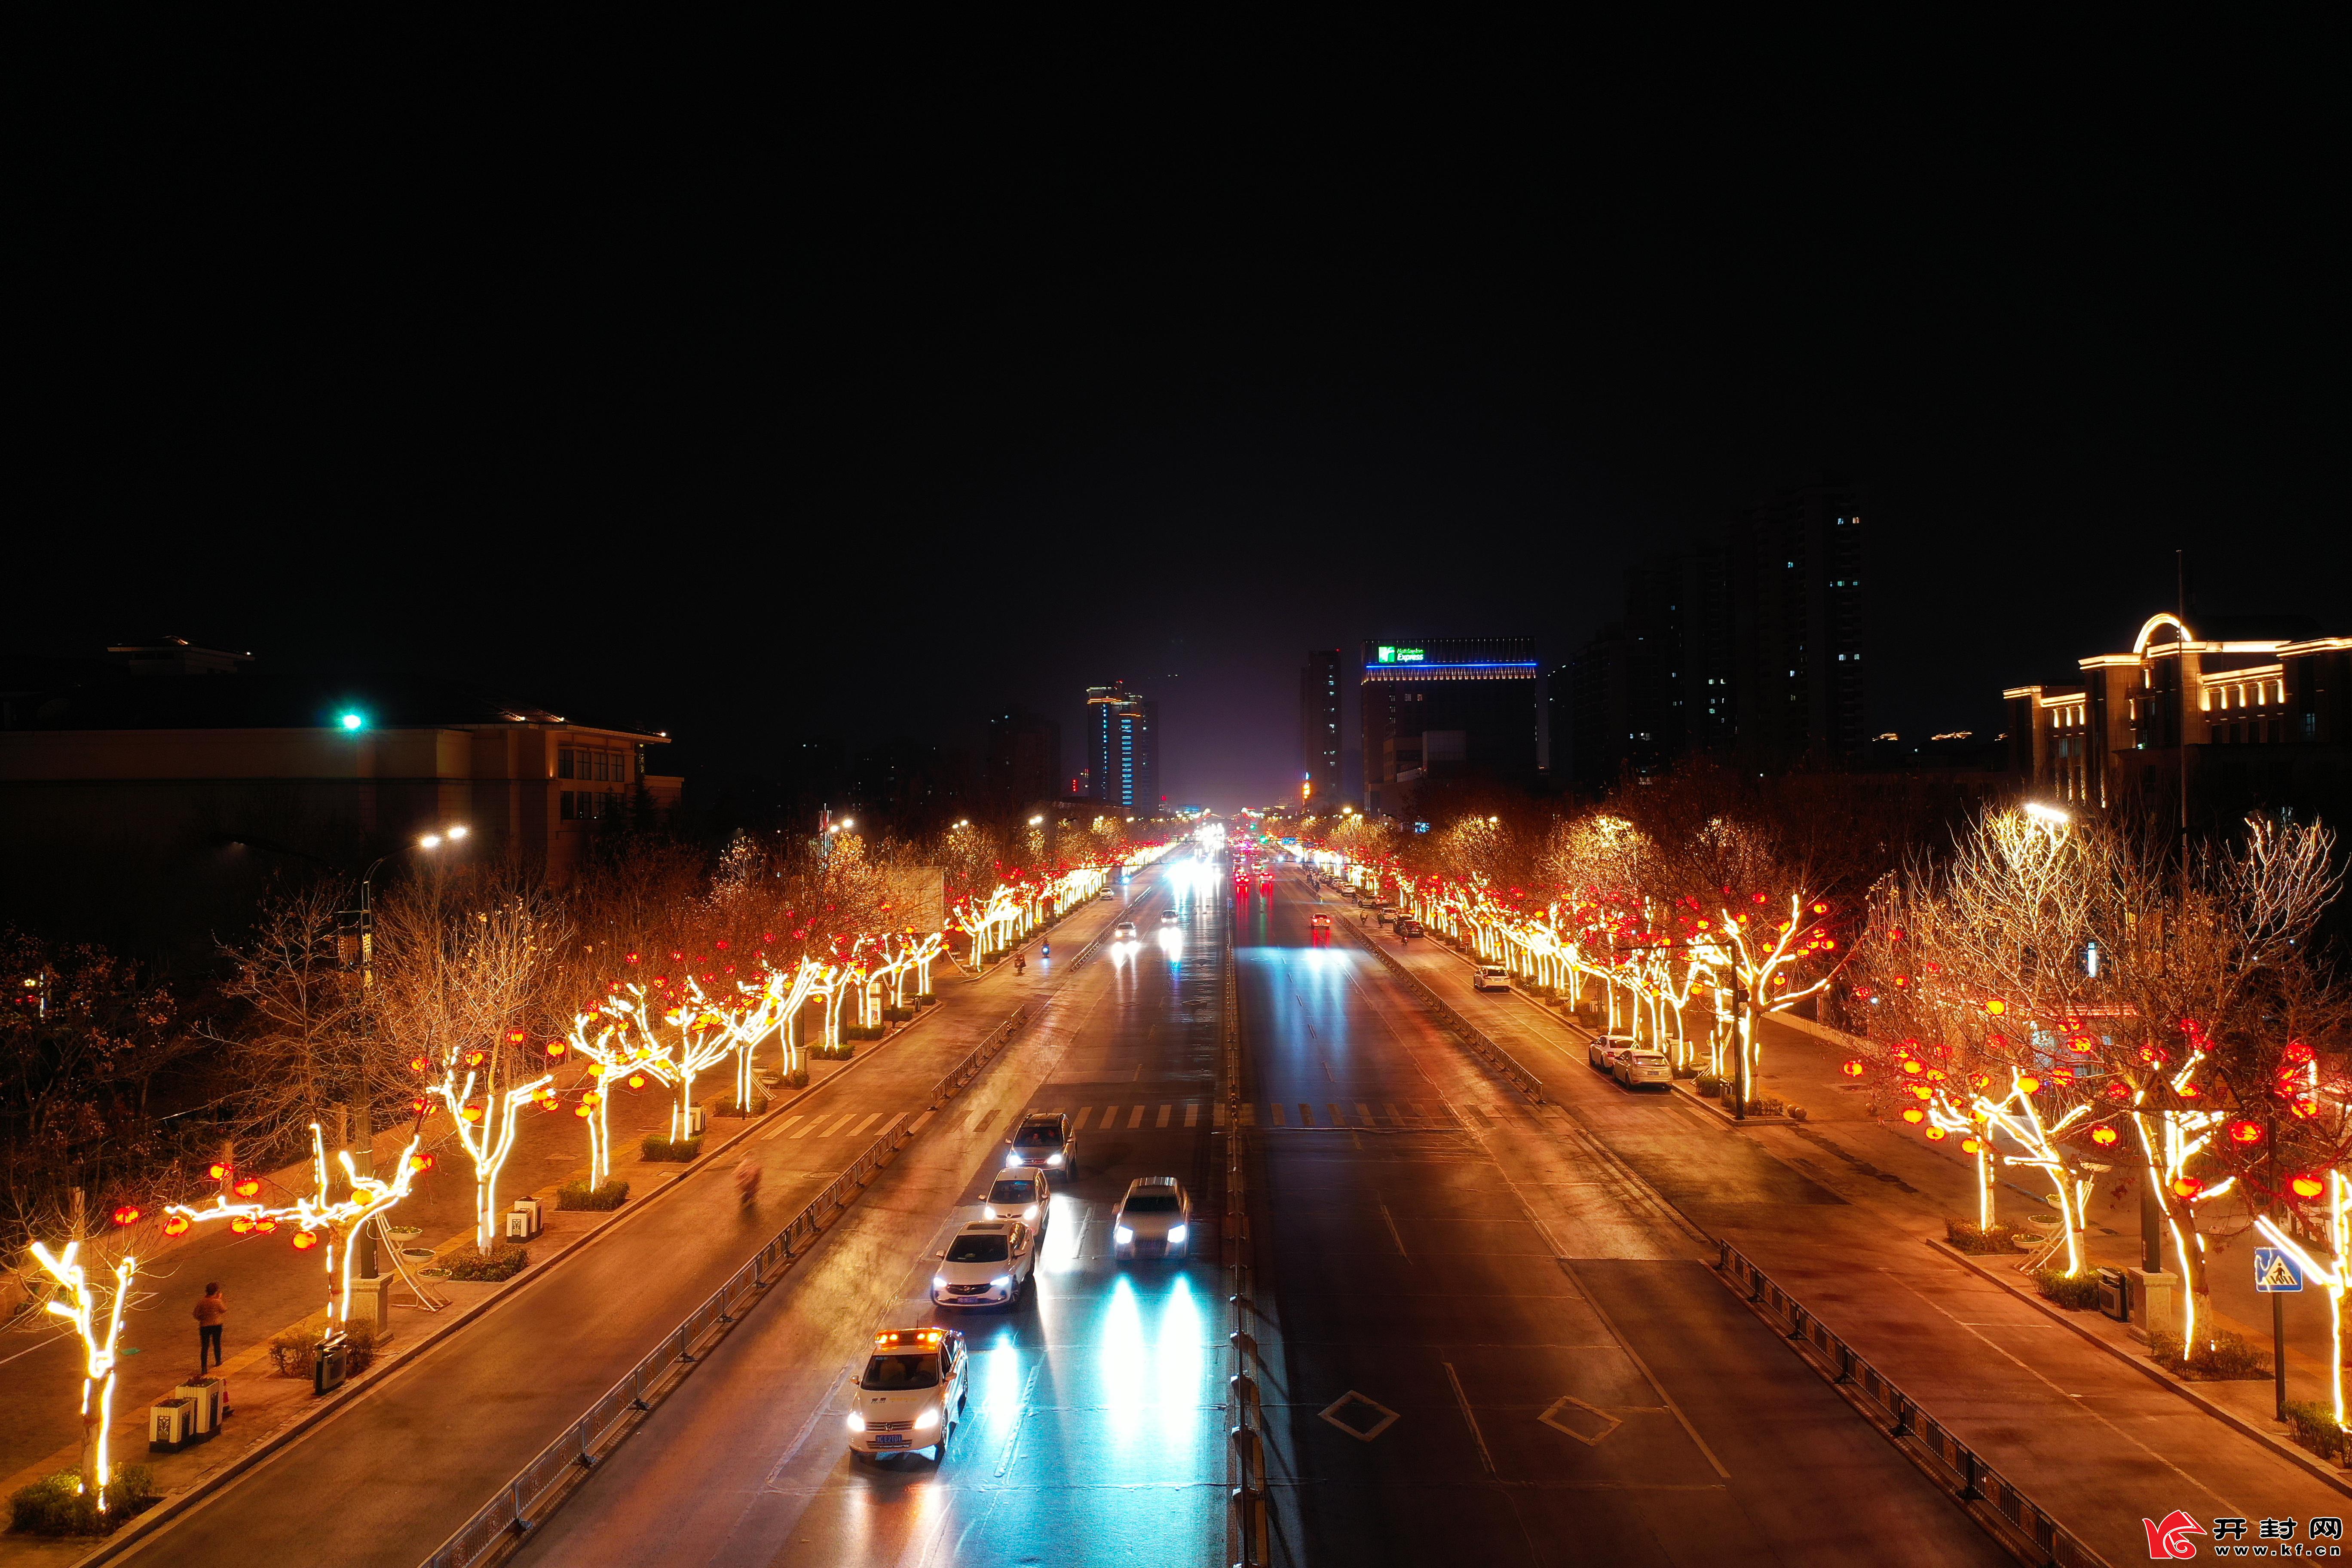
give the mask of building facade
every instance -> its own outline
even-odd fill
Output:
[[[2159,613],[2142,625],[2129,651],[2084,657],[2077,683],[2007,688],[2011,771],[2053,799],[2097,809],[2134,803],[2179,816],[2178,790],[2187,783],[2190,820],[2209,824],[2262,809],[2340,816],[2352,773],[2352,637],[2319,635],[2314,626],[2200,617],[2194,628],[2171,613]]]
[[[1300,675],[1299,712],[1299,761],[1302,803],[1311,806],[1333,804],[1341,797],[1341,653],[1340,649],[1311,649]]]
[[[1158,704],[1117,684],[1088,689],[1087,699],[1088,767],[1085,775],[1091,796],[1138,816],[1156,814],[1161,805],[1159,760]]]
[[[1062,772],[1062,729],[1057,721],[1019,710],[990,720],[986,755],[987,799],[1000,812],[1062,794],[1068,779]]]
[[[1693,752],[1734,757],[1762,770],[1845,767],[1864,762],[1872,737],[1867,726],[1864,571],[1860,494],[1853,485],[1828,481],[1786,489],[1734,517],[1693,545],[1650,557],[1628,570],[1625,613],[1579,650],[1563,668],[1570,721],[1567,772],[1587,789],[1605,789],[1625,773],[1647,773]],[[1562,772],[1559,708],[1554,707],[1553,769]]]
[[[1539,679],[1533,637],[1428,639],[1417,644],[1364,643],[1360,689],[1360,713],[1367,812],[1401,816],[1409,809],[1413,785],[1426,776],[1482,776],[1523,783],[1537,776]]]

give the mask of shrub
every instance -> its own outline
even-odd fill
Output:
[[[664,1134],[649,1133],[643,1138],[640,1147],[642,1159],[653,1162],[688,1163],[699,1156],[701,1140],[699,1136],[672,1141]]]
[[[2293,1439],[2315,1453],[2340,1463],[2344,1462],[2347,1449],[2347,1433],[2335,1422],[2332,1405],[2308,1401],[2291,1401],[2284,1405],[2284,1415]]]
[[[915,999],[918,1006],[928,1007],[937,1005],[938,997],[935,993],[925,993],[918,995]]]
[[[1711,1099],[1722,1097],[1726,1087],[1723,1079],[1714,1074],[1698,1074],[1696,1079],[1696,1088],[1701,1095]]]
[[[268,1344],[277,1375],[310,1380],[316,1364],[318,1349],[324,1337],[324,1328],[299,1326],[275,1334]],[[374,1324],[357,1318],[347,1324],[347,1374],[356,1375],[371,1366],[374,1352]]]
[[[1675,1066],[1672,1069],[1674,1079],[1677,1080],[1691,1080],[1700,1076],[1697,1068],[1694,1066],[1685,1064]]]
[[[1957,1250],[1972,1255],[1995,1255],[2015,1251],[2017,1233],[2010,1226],[1999,1225],[1984,1227],[1953,1219],[1947,1219],[1947,1240]]]
[[[463,1252],[446,1265],[446,1275],[448,1279],[479,1282],[499,1282],[512,1279],[529,1264],[528,1247],[511,1247],[500,1242],[488,1254]]]
[[[124,1464],[114,1467],[109,1510],[102,1515],[97,1511],[94,1496],[76,1491],[81,1478],[79,1470],[69,1469],[28,1484],[11,1494],[11,1531],[47,1536],[106,1535],[158,1500],[152,1470],[144,1466]]]
[[[713,1109],[713,1114],[729,1117],[738,1117],[747,1114],[739,1109],[734,1097],[730,1095],[717,1102]],[[768,1102],[764,1096],[758,1096],[752,1101],[749,1115],[754,1117],[764,1115],[768,1109]]]
[[[628,1195],[629,1183],[617,1179],[610,1179],[592,1189],[585,1181],[569,1183],[558,1189],[557,1206],[561,1210],[608,1211],[619,1208]]]
[[[2033,1277],[2039,1289],[2043,1296],[2068,1310],[2094,1310],[2098,1305],[2099,1277],[2095,1270],[2070,1277],[2058,1268],[2044,1268],[2035,1272]]]
[[[804,1063],[793,1068],[785,1080],[786,1086],[795,1089],[807,1088],[810,1080],[809,1069]]]
[[[2268,1378],[2271,1374],[2270,1360],[2258,1349],[2234,1331],[2221,1331],[2184,1356],[2179,1337],[2167,1331],[2152,1331],[2149,1339],[2151,1359],[2177,1375],[2192,1380],[2237,1381]]]
[[[885,1007],[882,1012],[882,1016],[886,1022],[903,1022],[913,1018],[916,1010],[912,1007]]]

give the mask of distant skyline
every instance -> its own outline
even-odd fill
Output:
[[[1507,103],[1460,121],[1386,103],[1347,131],[1241,116],[1211,137],[1174,120],[1014,144],[981,129],[908,146],[841,143],[619,187],[594,159],[512,163],[468,142],[416,142],[398,184],[319,177],[365,117],[281,137],[265,116],[188,116],[171,131],[189,165],[236,170],[233,182],[157,182],[131,142],[90,139],[21,217],[40,240],[17,363],[26,385],[7,647],[64,652],[170,632],[298,665],[357,662],[463,675],[672,731],[695,790],[770,771],[808,737],[975,736],[988,714],[1024,705],[1079,731],[1084,689],[1119,678],[1162,703],[1166,795],[1223,805],[1283,797],[1295,784],[1297,669],[1306,649],[1392,637],[1534,635],[1548,669],[1620,610],[1625,563],[1773,488],[1834,472],[1868,488],[1873,727],[1899,732],[1998,726],[2002,686],[2047,678],[2173,604],[2173,549],[2186,544],[2199,606],[2352,619],[2332,205],[2311,199],[2332,120],[2282,90],[2259,102],[1934,100],[1853,128],[1735,111],[1646,142],[1512,124]],[[742,237],[685,222],[777,190]]]

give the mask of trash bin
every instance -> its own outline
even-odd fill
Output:
[[[2128,1322],[2130,1317],[2129,1289],[2127,1278],[2122,1269],[2101,1267],[2098,1270],[2098,1309],[2100,1312],[2116,1321]]]
[[[314,1394],[321,1395],[340,1386],[348,1375],[348,1342],[342,1335],[334,1335],[324,1340],[319,1347],[314,1363]]]

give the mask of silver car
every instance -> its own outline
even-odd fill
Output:
[[[1113,1215],[1115,1255],[1119,1259],[1188,1257],[1191,1228],[1190,1200],[1180,1181],[1172,1176],[1138,1178],[1132,1182]]]
[[[1645,1085],[1670,1087],[1673,1080],[1671,1061],[1663,1052],[1646,1048],[1633,1048],[1617,1053],[1611,1066],[1612,1076],[1625,1088],[1637,1089]]]
[[[1598,1070],[1613,1074],[1620,1057],[1642,1048],[1632,1037],[1603,1035],[1592,1037],[1588,1046],[1588,1058],[1590,1065]]]

